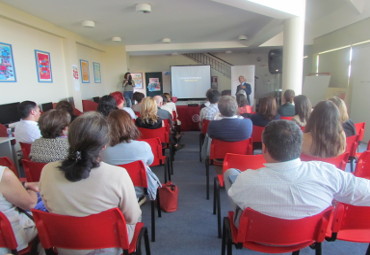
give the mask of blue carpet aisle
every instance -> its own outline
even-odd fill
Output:
[[[221,239],[217,238],[217,227],[216,216],[212,214],[213,184],[214,168],[210,169],[211,175],[210,200],[206,200],[205,183],[205,168],[204,163],[199,162],[198,140],[199,132],[185,132],[181,142],[186,146],[176,154],[174,165],[174,173],[172,180],[179,188],[179,203],[178,210],[173,213],[162,213],[162,218],[156,218],[156,242],[151,242],[151,250],[153,255],[187,255],[191,254],[198,255],[208,255],[221,254]],[[323,245],[323,254],[328,255],[361,255],[366,253],[367,244],[353,243],[337,241],[335,242],[325,242]],[[146,203],[142,208],[143,212],[143,221],[150,231],[150,203]],[[224,190],[221,190],[221,198],[222,214],[225,216],[230,207]],[[233,247],[233,255],[246,254],[251,255],[264,254],[248,250],[237,250]],[[156,168],[153,169],[163,182],[163,168]],[[301,251],[302,255],[314,254],[314,250],[307,248]]]

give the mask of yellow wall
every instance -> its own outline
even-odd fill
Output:
[[[55,102],[68,97],[73,97],[77,108],[82,109],[81,99],[89,99],[94,96],[101,96],[116,90],[119,83],[127,69],[127,58],[124,45],[114,46],[107,46],[98,44],[46,21],[4,4],[0,3],[0,42],[11,44],[12,46],[17,82],[0,82],[0,104],[29,100],[35,101],[36,103]],[[45,51],[50,53],[53,83],[39,83],[37,77],[34,49]],[[79,81],[75,84],[72,77],[72,65],[77,65],[80,69],[80,58],[89,61],[90,77],[90,83],[82,83]],[[102,83],[94,83],[92,62],[100,62]]]

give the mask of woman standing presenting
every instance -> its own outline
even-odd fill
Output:
[[[123,89],[123,95],[125,99],[126,105],[127,107],[131,107],[132,106],[132,102],[133,90],[135,86],[135,84],[134,80],[133,80],[130,72],[126,72],[128,73],[125,73],[124,78],[122,85]]]

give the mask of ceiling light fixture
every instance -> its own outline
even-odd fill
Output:
[[[83,20],[81,24],[83,27],[90,28],[94,28],[95,26],[95,22],[91,20],[85,20],[84,21]]]
[[[246,40],[249,38],[245,35],[241,35],[237,38],[240,40]]]
[[[226,50],[225,53],[227,54],[231,54],[233,52],[230,50]]]
[[[171,39],[169,38],[163,38],[162,41],[162,43],[171,43]]]
[[[136,6],[136,10],[137,12],[146,13],[150,13],[151,11],[151,5],[147,3],[143,3],[141,4],[137,4]]]
[[[112,41],[115,42],[121,42],[122,40],[122,38],[118,36],[114,36],[113,38],[112,36]]]

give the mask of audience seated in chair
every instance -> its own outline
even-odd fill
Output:
[[[70,114],[71,118],[71,122],[72,121],[76,118],[78,117],[75,114],[75,110],[73,106],[67,101],[61,101],[57,103],[55,107],[56,110],[62,110],[66,111]]]
[[[348,137],[356,135],[356,130],[355,125],[351,119],[349,117],[346,105],[344,101],[340,98],[336,96],[333,97],[329,99],[331,101],[338,107],[340,115],[340,119],[343,127],[343,129],[346,135],[346,137]]]
[[[145,95],[143,93],[139,92],[134,92],[133,97],[134,102],[137,102],[130,108],[132,108],[134,112],[140,112],[141,110],[141,105],[142,101],[145,97]]]
[[[37,139],[41,137],[41,133],[37,122],[41,114],[40,109],[35,102],[29,101],[24,101],[18,105],[18,110],[21,118],[20,122],[18,122],[16,126],[14,135],[17,142],[28,143],[33,143]]]
[[[324,158],[331,157],[335,157],[343,153],[346,148],[346,137],[340,119],[340,114],[338,109],[334,103],[330,101],[320,101],[314,108],[305,127],[303,136],[302,153],[308,155]]]
[[[111,111],[118,109],[116,102],[116,101],[113,96],[109,95],[104,95],[106,96],[101,97],[98,104],[97,111],[104,115],[103,116],[107,117]]]
[[[266,97],[259,100],[259,106],[256,114],[251,114],[250,118],[255,126],[259,126],[263,127],[267,125],[270,121],[280,119],[280,115],[277,112],[277,108],[276,99],[273,97]]]
[[[21,212],[18,208],[25,210],[29,210],[35,207],[37,200],[38,185],[35,183],[25,183],[23,187],[22,184],[14,173],[6,167],[0,166],[0,211],[5,214],[12,226],[16,239],[18,245],[17,250],[21,250],[27,247],[29,242],[33,240],[37,235],[37,231],[34,223],[26,214]],[[8,252],[6,248],[0,248],[0,254],[5,254]]]
[[[39,124],[41,131],[42,137],[34,141],[31,146],[31,150],[29,156],[32,161],[38,162],[42,162],[47,163],[60,160],[64,160],[68,154],[68,150],[69,146],[67,137],[68,131],[68,126],[71,120],[70,115],[65,111],[52,109],[48,111],[41,116],[39,120]]]
[[[109,145],[102,153],[102,158],[103,162],[113,165],[118,165],[127,164],[139,160],[143,161],[146,167],[148,182],[148,193],[151,200],[156,200],[157,188],[161,185],[158,178],[151,170],[149,166],[153,161],[154,157],[149,144],[142,141],[136,141],[140,135],[138,130],[127,112],[120,110],[113,110],[108,116],[107,120],[110,127],[109,136],[110,134],[110,141]],[[144,194],[143,188],[135,187],[137,199],[140,199]]]
[[[266,161],[265,167],[252,171],[241,172],[236,169],[230,169],[224,174],[225,185],[229,196],[236,209],[236,218],[241,215],[239,213],[248,207],[263,214],[273,217],[285,219],[299,219],[318,214],[332,205],[333,200],[356,205],[370,206],[370,181],[365,179],[356,177],[351,174],[338,169],[334,165],[323,162],[316,161],[302,162],[299,157],[302,140],[302,132],[295,123],[285,120],[276,120],[267,125],[263,134],[263,154]]]
[[[287,117],[293,116],[296,114],[295,111],[295,107],[293,103],[293,100],[295,96],[295,94],[294,90],[288,89],[284,92],[283,97],[285,101],[285,104],[281,105],[278,110],[278,114],[279,112],[280,116]]]
[[[219,113],[219,110],[217,104],[220,98],[220,94],[218,90],[214,89],[209,89],[206,94],[207,99],[209,103],[209,105],[201,109],[200,114],[200,126],[203,120],[203,119],[210,120],[214,120],[215,116]]]
[[[67,215],[80,217],[98,213],[117,207],[121,210],[126,220],[128,233],[131,241],[133,236],[135,225],[140,219],[141,215],[141,211],[135,195],[135,190],[131,180],[127,172],[120,167],[110,165],[101,161],[100,155],[102,151],[109,142],[109,138],[108,134],[109,130],[108,124],[103,116],[96,112],[89,112],[80,116],[73,121],[69,128],[68,140],[70,145],[68,158],[64,160],[47,164],[42,172],[40,180],[40,191],[43,201],[50,212],[62,215]],[[65,251],[59,249],[59,254],[86,254],[91,251]],[[119,250],[115,249],[105,254],[121,254]]]
[[[115,99],[117,108],[125,111],[129,114],[132,119],[136,119],[136,117],[137,117],[132,109],[133,108],[127,107],[125,105],[125,100],[121,92],[117,91],[115,92],[113,92],[109,95],[111,96]]]
[[[147,97],[143,99],[141,108],[140,117],[137,118],[135,123],[138,127],[151,129],[155,129],[159,128],[164,127],[164,123],[160,117],[159,118],[157,114],[158,112],[158,108],[156,103],[153,98]]]
[[[296,115],[294,117],[293,115],[292,121],[293,121],[299,126],[303,129],[306,125],[310,115],[312,111],[312,106],[310,101],[309,98],[304,95],[299,95],[294,98],[295,110]]]

